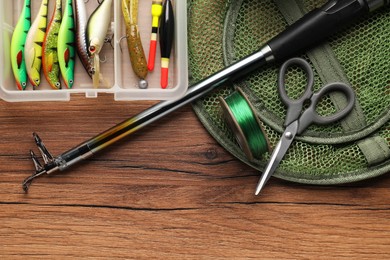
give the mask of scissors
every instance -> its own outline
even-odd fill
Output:
[[[266,168],[258,183],[255,194],[258,195],[266,183],[272,175],[280,163],[294,139],[296,135],[300,135],[307,127],[313,123],[318,124],[331,124],[347,116],[354,107],[355,99],[355,94],[353,89],[346,84],[337,82],[328,84],[315,93],[313,92],[314,80],[314,73],[310,65],[306,60],[299,58],[292,58],[284,63],[280,69],[278,79],[278,89],[280,97],[283,102],[287,107],[287,114],[284,124],[285,130],[280,140],[276,146],[273,152]],[[305,71],[307,78],[306,89],[300,98],[296,100],[292,99],[287,95],[285,81],[287,70],[291,65],[297,65]],[[321,116],[316,111],[316,107],[321,99],[323,97],[331,92],[336,92],[336,91],[344,94],[347,99],[347,105],[345,107],[334,114],[327,116]],[[303,110],[303,105],[308,102],[310,104],[307,109]]]

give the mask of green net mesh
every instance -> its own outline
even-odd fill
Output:
[[[362,18],[351,26],[347,26],[329,39],[329,43],[349,82],[355,90],[365,121],[361,129],[351,129],[347,131],[339,124],[328,126],[312,126],[290,149],[274,176],[298,182],[320,184],[341,183],[360,180],[390,171],[390,160],[388,159],[374,165],[370,164],[358,144],[360,140],[376,135],[382,137],[390,148],[390,126],[389,119],[390,97],[390,63],[389,58],[390,40],[390,7]],[[243,0],[239,1],[219,0],[189,0],[189,56],[191,81],[196,82],[208,76],[229,64],[255,51],[271,38],[283,30],[288,24],[277,4],[272,0]],[[277,143],[283,130],[283,125],[286,109],[278,96],[276,85],[277,72],[280,64],[275,64],[261,69],[250,75],[241,82],[235,83],[243,88],[263,123],[263,127],[272,147]],[[227,96],[234,91],[234,84],[221,87],[207,96],[194,103],[194,110],[210,133],[228,150],[238,158],[261,171],[270,157],[267,153],[261,159],[250,163],[239,148],[231,131],[227,126],[223,118],[218,98]],[[293,68],[288,73],[289,96],[297,97],[302,93],[305,81],[304,72]],[[336,110],[331,98],[324,98],[318,108],[318,113],[325,115],[334,113]],[[324,4],[325,0],[306,0],[300,3],[307,11]],[[321,88],[324,84],[316,71],[315,89]],[[344,143],[342,136],[353,135],[355,139]],[[326,138],[332,139],[335,145],[326,144]],[[309,60],[308,56],[304,54],[304,58]]]

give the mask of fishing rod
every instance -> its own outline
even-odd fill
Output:
[[[256,52],[189,87],[185,95],[177,100],[163,101],[126,120],[69,150],[56,157],[51,155],[38,135],[34,133],[34,139],[42,155],[44,162],[43,166],[38,160],[36,155],[31,151],[31,156],[36,168],[36,172],[22,182],[23,190],[27,192],[30,185],[35,178],[48,174],[64,170],[104,149],[114,143],[165,116],[179,108],[194,101],[227,82],[234,81],[267,64],[277,61],[281,61],[302,51],[325,39],[342,26],[348,23],[353,19],[390,4],[390,0],[330,0],[323,6],[308,13],[284,31],[272,39]]]

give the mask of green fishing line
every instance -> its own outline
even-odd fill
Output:
[[[258,158],[269,150],[268,141],[252,108],[242,91],[239,89],[224,99],[221,98],[220,100],[227,122],[232,129],[241,148],[249,159]]]

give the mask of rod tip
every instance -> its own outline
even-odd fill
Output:
[[[30,186],[32,182],[33,178],[33,176],[31,176],[27,178],[22,182],[22,188],[25,194],[26,193],[27,195]]]
[[[43,169],[40,169],[42,170],[36,172],[27,178],[22,182],[22,187],[25,193],[28,193],[29,188],[34,179],[35,179],[47,173],[47,171]]]
[[[27,194],[28,193],[29,185],[25,183],[23,183],[22,186],[22,188],[25,194],[26,193]]]

